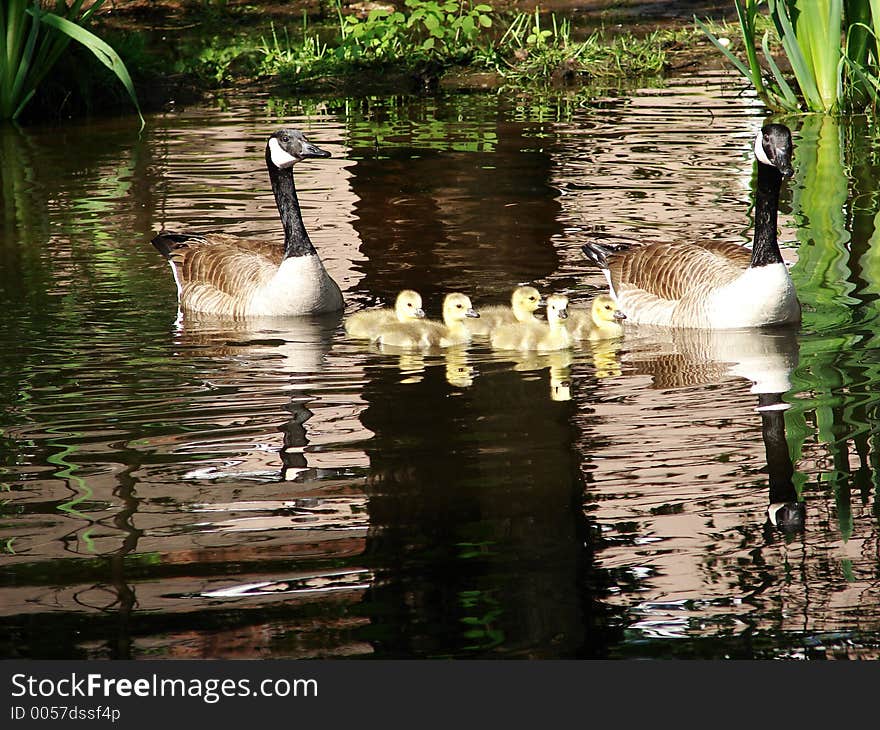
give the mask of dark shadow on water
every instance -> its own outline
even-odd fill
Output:
[[[600,601],[608,581],[592,562],[599,534],[581,509],[583,485],[571,447],[570,404],[549,399],[547,375],[527,377],[505,368],[482,373],[469,389],[450,387],[441,368],[427,368],[423,381],[405,386],[394,382],[399,377],[393,369],[373,369],[363,395],[370,405],[362,414],[362,423],[376,434],[367,447],[371,465],[367,488],[371,526],[364,555],[377,575],[362,607],[371,618],[369,636],[377,657],[507,656],[516,657],[600,657],[618,638],[608,624],[608,610]],[[432,437],[422,440],[426,422],[435,424]],[[497,409],[501,397],[514,408]]]

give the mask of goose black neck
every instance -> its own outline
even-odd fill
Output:
[[[303,222],[295,187],[292,168],[280,169],[272,163],[267,149],[267,166],[277,206],[284,230],[285,236],[285,251],[284,258],[307,255],[317,253],[308,235]]]
[[[777,242],[777,217],[779,197],[782,181],[782,174],[773,166],[758,162],[758,173],[753,247],[750,267],[757,267],[784,262]]]

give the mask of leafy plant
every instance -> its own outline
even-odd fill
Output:
[[[0,58],[4,59],[0,67],[0,119],[17,119],[71,41],[76,41],[90,50],[101,63],[111,69],[127,91],[143,124],[143,120],[134,87],[127,69],[117,53],[106,43],[84,27],[105,0],[96,0],[84,11],[84,0],[75,0],[70,6],[63,0],[48,3],[55,11],[44,10],[39,0],[4,0],[0,5]]]
[[[868,102],[875,107],[880,99],[880,81],[876,38],[880,29],[880,0],[734,0],[746,58],[745,64],[695,16],[695,21],[708,38],[751,83],[762,100],[770,107],[776,110],[833,113],[855,108]],[[766,68],[761,63],[757,53],[760,10],[765,3],[775,32],[775,40],[780,44],[791,67],[798,94],[788,82],[774,59],[770,44],[770,30],[765,31],[759,42]]]
[[[446,0],[442,3],[431,0],[406,0],[407,13],[380,8],[373,9],[364,20],[352,15],[343,16],[337,4],[342,41],[337,51],[338,56],[347,60],[372,58],[390,60],[398,58],[405,54],[412,59],[446,60],[452,57],[460,57],[472,52],[480,32],[493,26],[492,7],[485,4],[472,4],[467,0]]]

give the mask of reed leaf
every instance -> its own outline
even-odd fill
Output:
[[[39,16],[41,22],[65,34],[70,38],[78,42],[92,52],[99,61],[113,72],[125,88],[136,110],[142,126],[145,124],[139,105],[133,83],[126,67],[116,51],[107,43],[84,28],[62,17],[49,13],[45,13]],[[29,8],[28,13],[35,14],[35,10]]]
[[[769,68],[780,90],[782,96],[781,103],[778,105],[786,109],[794,111],[799,109],[799,105],[798,98],[785,79],[774,59],[769,47],[769,31],[765,31],[762,41],[762,49]]]
[[[106,66],[111,69],[125,88],[135,107],[142,126],[144,122],[131,78],[120,57],[109,45],[82,26],[103,4],[104,0],[96,0],[84,11],[84,0],[75,0],[69,5],[63,0],[55,0],[54,12],[42,9],[39,0],[1,0],[0,5],[0,119],[17,119],[28,104],[39,86],[55,65],[72,40],[85,46]]]
[[[809,111],[820,112],[831,111],[826,106],[813,75],[812,65],[806,57],[797,37],[789,15],[789,10],[784,0],[768,0],[770,15],[773,21]]]

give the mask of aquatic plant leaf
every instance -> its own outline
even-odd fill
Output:
[[[136,110],[143,128],[145,122],[140,109],[133,83],[126,67],[116,51],[108,44],[84,28],[66,19],[51,13],[43,13],[35,8],[29,8],[27,12],[35,17],[42,23],[58,30],[70,38],[78,42],[90,50],[100,62],[113,71],[125,88]]]

